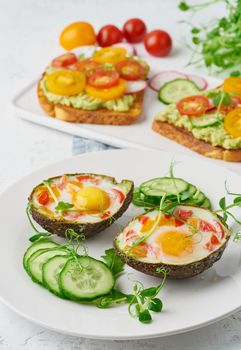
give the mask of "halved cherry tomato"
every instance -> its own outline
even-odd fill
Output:
[[[96,38],[95,34],[94,29],[90,23],[86,22],[75,22],[65,27],[60,36],[60,43],[63,48],[67,50],[71,50],[77,47],[85,45],[94,45],[96,42]]]
[[[127,52],[124,48],[114,47],[107,47],[96,51],[92,57],[93,60],[102,64],[108,63],[111,64],[115,65],[120,62],[124,60],[126,60],[125,59]]]
[[[75,71],[65,70],[59,70],[55,72],[50,74],[46,74],[46,87],[48,91],[58,95],[64,96],[68,96],[75,95],[83,91],[85,86],[85,77],[83,73]]]
[[[43,190],[45,191],[42,191],[38,198],[38,202],[42,205],[46,205],[49,201],[49,195],[48,190]]]
[[[120,191],[116,189],[113,189],[113,191],[117,196],[120,204],[122,204],[125,199],[125,195]]]
[[[74,65],[68,68],[80,71],[87,75],[87,76],[94,72],[102,67],[102,64],[99,63],[93,60],[89,59],[83,59],[85,60],[80,60]]]
[[[96,98],[98,98],[104,101],[108,101],[109,100],[118,98],[124,95],[126,88],[126,84],[125,80],[121,79],[120,78],[119,84],[113,87],[106,89],[101,89],[93,87],[87,84],[85,89],[87,94]]]
[[[227,114],[226,115],[224,119],[224,127],[228,134],[234,137],[241,137],[241,108],[236,108],[232,110]]]
[[[123,38],[123,35],[121,31],[114,25],[106,25],[102,27],[98,33],[97,38],[98,43],[101,47],[105,47],[113,45],[113,44],[121,42]]]
[[[118,72],[109,70],[100,70],[91,74],[88,79],[87,82],[90,86],[98,88],[109,88],[118,85],[120,78],[120,76]]]
[[[121,62],[119,62],[116,66],[116,68],[122,77],[127,80],[133,81],[143,78],[143,77],[145,73],[144,67],[138,62],[133,60],[128,59],[130,60],[125,60]]]
[[[53,59],[53,61],[51,63],[52,66],[55,67],[66,67],[73,64],[77,62],[78,60],[77,56],[73,53],[72,52],[68,52],[64,54]]]
[[[224,92],[233,93],[241,94],[241,78],[239,77],[230,77],[225,79],[223,85],[223,90]]]
[[[205,97],[200,95],[195,95],[193,96],[189,96],[182,99],[177,102],[177,108],[181,115],[188,115],[189,117],[202,115],[203,114],[208,110],[209,106],[209,102],[208,98]]]

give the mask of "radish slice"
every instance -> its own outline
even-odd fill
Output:
[[[206,80],[200,76],[191,74],[188,74],[187,78],[192,81],[197,85],[199,89],[204,90],[207,88],[208,84]]]
[[[147,86],[147,82],[143,80],[140,80],[136,81],[129,81],[127,82],[126,91],[127,94],[137,93],[143,91]]]
[[[162,72],[155,74],[149,81],[149,87],[153,90],[157,92],[158,92],[163,85],[168,82],[177,79],[187,79],[187,75],[184,74],[177,71],[162,71]]]
[[[113,45],[112,46],[112,47],[116,47],[123,48],[126,50],[128,55],[135,55],[136,57],[137,53],[137,52],[133,45],[129,44],[130,43],[121,42]]]

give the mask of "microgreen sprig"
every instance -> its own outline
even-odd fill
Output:
[[[34,224],[31,218],[31,203],[29,203],[26,208],[26,211],[27,217],[32,228],[34,230],[35,234],[30,237],[29,240],[30,242],[34,242],[43,237],[50,237],[52,234],[48,232],[42,232],[37,229]]]

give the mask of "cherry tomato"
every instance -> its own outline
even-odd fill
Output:
[[[91,73],[96,71],[96,70],[101,68],[102,66],[101,64],[93,60],[89,59],[83,59],[85,60],[80,60],[73,65],[68,67],[68,69],[80,71],[87,75],[91,74]]]
[[[69,96],[78,94],[84,90],[85,84],[85,78],[84,74],[80,72],[61,69],[62,70],[57,70],[56,72],[49,74],[46,75],[46,87],[48,91],[58,95],[65,96]]]
[[[126,84],[125,80],[121,79],[120,80],[118,84],[118,85],[111,87],[107,89],[102,89],[93,87],[87,84],[85,89],[87,94],[96,98],[98,98],[104,101],[106,101],[118,98],[124,95],[125,93],[126,88]]]
[[[122,77],[127,80],[132,81],[138,80],[144,76],[145,74],[145,70],[143,66],[138,62],[133,60],[124,60],[126,61],[119,62],[116,66],[116,68]]]
[[[149,54],[150,54],[157,57],[162,57],[167,55],[170,53],[172,46],[172,40],[170,36],[167,32],[160,30],[154,30],[146,35],[144,41],[144,43],[145,47]]]
[[[125,22],[122,30],[125,38],[128,42],[132,43],[136,43],[140,42],[144,39],[146,32],[146,26],[144,22],[141,19],[137,18],[132,18]]]
[[[226,115],[224,119],[224,127],[228,134],[234,137],[241,137],[241,108],[236,108],[232,110],[227,114]]]
[[[38,198],[38,202],[42,205],[46,205],[49,201],[49,195],[48,190],[44,190],[44,192],[43,190]]]
[[[223,90],[224,92],[233,93],[241,94],[241,78],[239,77],[230,77],[225,79],[223,85]]]
[[[98,43],[101,47],[105,47],[110,46],[123,40],[123,35],[122,33],[116,26],[112,25],[105,25],[107,26],[103,26],[98,33],[97,38]]]
[[[78,59],[76,55],[73,53],[69,52],[55,58],[51,63],[52,66],[55,67],[66,67],[75,63],[79,60]]]
[[[86,22],[75,22],[65,27],[60,36],[60,44],[63,48],[67,50],[71,50],[77,47],[87,45],[94,45],[96,42],[96,37],[92,25]]]
[[[189,96],[182,99],[177,103],[177,108],[181,115],[188,115],[189,117],[202,115],[203,114],[209,109],[209,102],[208,98],[205,97],[200,95],[197,95],[193,96]]]
[[[87,83],[91,86],[98,88],[109,88],[118,85],[120,78],[119,73],[115,71],[100,70],[91,74],[88,79]]]
[[[120,204],[122,204],[123,203],[125,199],[125,195],[123,194],[124,193],[116,189],[113,189],[114,192],[117,196]]]
[[[114,47],[107,47],[96,51],[93,56],[92,59],[97,62],[103,64],[108,63],[114,65],[126,59],[127,52],[124,48]]]

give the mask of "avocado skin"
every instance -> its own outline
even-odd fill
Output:
[[[32,204],[30,207],[30,212],[34,220],[42,227],[48,232],[55,234],[61,237],[66,237],[66,229],[73,229],[77,233],[84,234],[85,238],[88,238],[104,230],[108,227],[112,225],[117,219],[123,215],[123,214],[128,208],[132,200],[134,187],[134,183],[132,181],[132,186],[119,210],[111,217],[96,223],[91,223],[83,224],[71,222],[65,220],[61,220],[51,219],[38,212],[38,211]],[[110,179],[110,177],[104,175],[90,174],[86,174],[65,174],[68,175],[93,175],[105,177]],[[29,198],[30,203],[31,202],[31,198],[34,191],[39,185],[33,189],[33,190]],[[115,178],[111,178],[112,179],[115,183]],[[51,179],[57,178],[56,176]]]
[[[197,275],[210,268],[214,263],[220,259],[226,247],[229,237],[227,240],[219,249],[200,261],[196,261],[192,263],[184,265],[172,265],[160,263],[145,263],[137,260],[132,257],[128,257],[123,253],[118,250],[117,246],[114,241],[114,246],[116,253],[120,258],[124,262],[128,265],[139,271],[151,276],[162,277],[162,273],[159,273],[155,270],[158,268],[166,268],[169,272],[167,278],[172,279],[183,279],[193,277]]]

